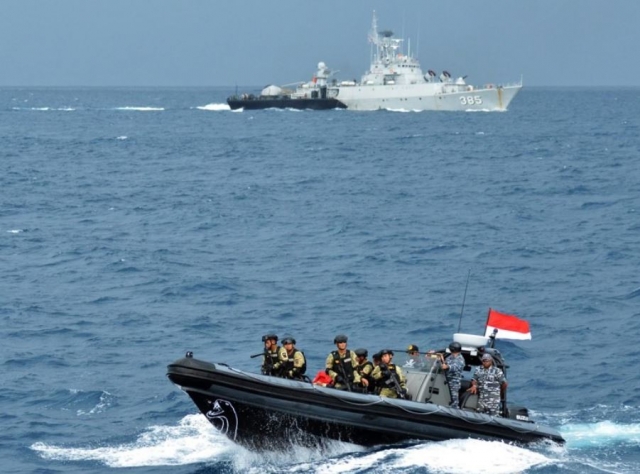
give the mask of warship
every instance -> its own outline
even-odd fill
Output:
[[[419,62],[409,49],[405,55],[402,48],[404,39],[396,38],[391,30],[378,30],[377,16],[374,10],[371,29],[368,38],[373,47],[370,67],[359,81],[328,79],[336,72],[331,70],[321,61],[311,81],[296,83],[295,91],[273,85],[266,86],[259,94],[237,94],[228,98],[227,102],[232,110],[243,109],[289,108],[322,110],[331,109],[345,109],[359,111],[380,110],[443,111],[506,111],[511,102],[523,86],[521,78],[518,83],[473,85],[466,82],[466,76],[454,77],[447,69],[439,73],[431,69],[424,73]]]
[[[391,30],[378,31],[377,18],[374,10],[371,30],[368,36],[369,42],[374,46],[370,67],[359,81],[344,81],[338,84],[334,96],[350,110],[362,110],[397,109],[421,111],[425,110],[442,111],[505,111],[522,86],[522,81],[511,84],[487,84],[480,86],[466,84],[466,76],[454,78],[448,71],[444,70],[439,74],[430,69],[424,74],[419,62],[409,51],[406,55],[402,51],[403,39],[395,38]]]

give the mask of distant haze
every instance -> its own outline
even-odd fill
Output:
[[[640,44],[640,0],[438,0],[340,0],[312,1],[271,0],[193,0],[189,1],[165,0],[0,0],[0,86],[220,86],[282,84],[310,79],[319,61],[324,61],[342,79],[359,78],[369,65],[370,49],[367,39],[373,10],[377,10],[379,29],[389,29],[407,41],[425,69],[448,70],[455,76],[468,75],[469,83],[512,82],[524,77],[525,86],[640,86],[640,62],[637,55]]]

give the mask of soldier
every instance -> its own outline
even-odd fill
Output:
[[[366,349],[361,348],[354,350],[356,357],[357,363],[356,367],[356,371],[359,375],[361,379],[361,383],[364,389],[364,393],[374,393],[375,389],[375,382],[371,375],[373,371],[374,367],[372,363],[367,360],[368,352]]]
[[[383,351],[379,351],[372,355],[372,361],[374,368],[378,366],[380,364],[381,352]]]
[[[333,388],[352,391],[354,384],[360,384],[360,376],[355,370],[357,362],[355,353],[347,349],[347,336],[343,334],[339,334],[334,339],[334,343],[337,347],[337,350],[333,351],[327,356],[326,363],[326,373],[333,379]]]
[[[462,373],[465,365],[465,360],[461,353],[461,345],[457,342],[452,342],[449,346],[450,355],[445,358],[440,353],[441,366],[445,373],[448,383],[451,395],[451,407],[460,408],[459,394],[461,386]]]
[[[499,415],[501,392],[506,390],[507,382],[501,369],[494,366],[492,356],[486,352],[481,358],[482,366],[477,368],[473,376],[471,388],[469,390],[472,394],[479,393],[479,398],[477,411],[487,413],[493,416]]]
[[[279,359],[279,353],[281,349],[277,344],[278,336],[272,333],[268,333],[261,338],[264,343],[264,352],[261,369],[262,375],[270,375],[277,376],[282,365]]]
[[[379,392],[381,397],[396,398],[407,398],[406,384],[406,380],[401,368],[392,363],[393,351],[386,349],[381,352],[380,364],[372,371],[372,378],[376,380],[381,388]]]
[[[302,380],[306,371],[306,359],[303,352],[294,347],[296,342],[294,338],[290,336],[285,336],[282,340],[283,348],[280,349],[279,356],[279,360],[282,365],[282,369],[281,376],[285,378]]]

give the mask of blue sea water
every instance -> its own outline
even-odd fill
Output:
[[[278,110],[231,112],[223,102],[232,89],[36,89],[0,88],[0,259],[0,322],[2,382],[0,393],[0,471],[8,473],[179,473],[202,474],[242,472],[567,473],[640,472],[640,275],[640,89],[574,89],[524,88],[506,113],[355,112]],[[263,332],[292,333],[308,357],[311,373],[321,368],[336,333],[349,333],[351,347],[442,347],[457,330],[469,273],[461,331],[481,334],[489,306],[530,321],[532,341],[497,341],[509,363],[510,399],[530,407],[536,420],[557,428],[567,440],[566,446],[519,446],[471,439],[366,449],[337,441],[323,451],[293,447],[289,453],[251,453],[216,433],[187,397],[165,377],[166,365],[190,350],[198,357],[253,371]]]

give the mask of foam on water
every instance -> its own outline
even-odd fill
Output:
[[[391,463],[391,472],[404,468],[427,467],[430,471],[452,473],[465,473],[472,472],[480,474],[494,474],[520,472],[535,466],[553,463],[554,461],[539,453],[523,448],[500,442],[492,442],[476,440],[451,440],[440,443],[429,443],[425,445],[419,445],[402,451],[396,460]]]
[[[12,110],[16,110],[16,111],[20,110],[33,111],[74,111],[77,109],[70,107],[13,107]]]
[[[124,107],[116,107],[115,110],[130,111],[163,111],[166,109],[163,107],[142,107],[130,106],[126,106]]]
[[[347,465],[362,466],[370,466],[371,460],[360,461],[361,452],[364,452],[366,448],[348,443],[327,440],[321,448],[310,448],[292,445],[287,451],[271,451],[256,453],[237,447],[229,453],[234,467],[235,471],[245,473],[283,472],[336,472],[333,467],[340,467],[339,473],[349,469]],[[331,469],[326,471],[322,469]]]
[[[114,398],[112,394],[106,391],[102,391],[99,397],[99,400],[97,404],[87,411],[86,410],[78,409],[76,413],[80,416],[92,415],[100,413],[108,409],[112,404]]]
[[[347,443],[329,441],[321,448],[307,448],[293,445],[287,452],[279,451],[254,453],[238,446],[216,431],[201,414],[185,416],[177,426],[152,426],[132,443],[112,446],[86,447],[62,447],[39,442],[30,447],[44,459],[59,461],[96,461],[111,467],[167,466],[220,461],[230,462],[237,472],[280,472],[283,465],[288,465],[292,470],[305,469],[329,458],[364,450],[364,448]]]
[[[213,460],[234,447],[231,442],[211,428],[211,424],[201,415],[188,415],[180,421],[178,426],[152,426],[134,442],[129,444],[88,448],[78,447],[65,447],[50,445],[43,443],[35,443],[30,447],[45,459],[61,461],[98,461],[110,467],[128,467],[178,465],[204,462]]]
[[[562,426],[561,432],[567,442],[567,446],[571,448],[578,448],[616,444],[621,443],[635,445],[640,445],[640,424],[636,423],[630,424],[622,424],[609,421],[604,421],[596,423],[583,423],[569,424]]]
[[[200,110],[215,111],[227,111],[231,110],[230,106],[228,104],[224,103],[211,103],[204,106],[201,106],[195,107]]]
[[[444,442],[430,442],[408,447],[389,448],[366,453],[356,453],[334,456],[319,463],[303,463],[289,466],[286,472],[314,472],[320,474],[337,474],[347,472],[365,472],[372,469],[376,472],[391,473],[405,471],[412,472],[416,469],[432,472],[453,474],[473,472],[483,474],[495,474],[520,472],[533,467],[555,463],[555,461],[539,453],[504,443],[473,440],[453,440]]]

